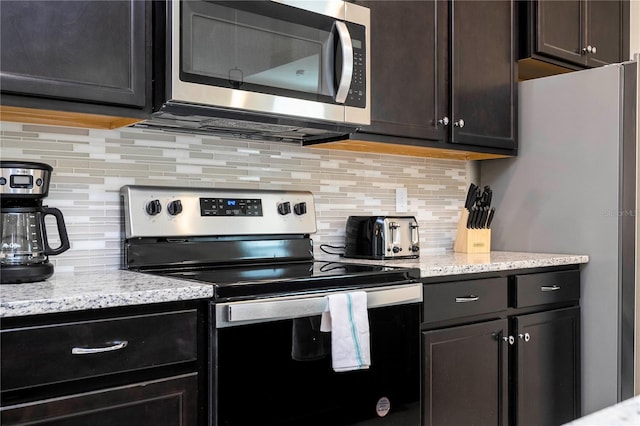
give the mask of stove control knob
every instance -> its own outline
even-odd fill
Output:
[[[278,213],[281,215],[286,215],[291,213],[291,206],[290,202],[286,202],[282,203],[279,203],[277,207],[278,209]]]
[[[183,210],[182,203],[181,205],[181,200],[176,200],[172,201],[167,205],[168,213],[173,216],[180,214]]]
[[[396,246],[395,245],[392,249],[393,253],[397,254],[398,253],[403,250],[400,247]]]
[[[296,215],[303,215],[307,213],[307,207],[306,202],[301,202],[294,205],[294,211]]]
[[[420,250],[419,246],[415,245],[413,245],[410,247],[410,251],[413,252],[418,252]]]
[[[147,213],[152,216],[154,216],[160,213],[162,209],[162,207],[160,201],[156,199],[151,201],[147,203],[145,208]]]

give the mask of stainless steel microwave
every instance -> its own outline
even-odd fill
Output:
[[[293,139],[318,138],[334,138],[370,123],[370,9],[340,0],[204,1],[170,1],[167,11],[166,69],[162,107],[154,114],[156,124],[246,134],[289,136]]]

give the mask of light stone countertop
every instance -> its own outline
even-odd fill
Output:
[[[614,405],[574,420],[566,425],[577,426],[636,426],[640,424],[640,394]]]
[[[449,252],[439,255],[421,255],[418,259],[378,260],[370,260],[351,258],[344,258],[337,255],[331,255],[324,253],[316,253],[316,260],[328,260],[353,263],[370,264],[383,264],[389,266],[420,268],[421,278],[488,272],[505,271],[512,270],[588,263],[589,257],[584,255],[512,252],[493,251],[485,254],[470,254]]]
[[[208,298],[213,297],[213,287],[208,284],[201,284],[190,281],[121,270],[96,273],[56,273],[49,279],[43,282],[20,284],[0,284],[0,318],[135,305]],[[383,261],[345,258],[316,252],[316,260],[408,267],[420,269],[422,277],[431,277],[522,269],[588,263],[588,256],[576,255],[505,252],[493,252],[486,254],[473,254],[449,253],[441,255],[423,255],[418,259],[393,260]]]
[[[42,282],[17,284],[0,284],[0,318],[113,307],[208,298],[213,297],[213,287],[208,284],[201,284],[189,281],[121,270],[93,273],[56,273],[50,278]]]

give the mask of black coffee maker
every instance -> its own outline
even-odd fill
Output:
[[[64,219],[60,210],[42,205],[42,199],[48,195],[49,183],[53,168],[43,163],[16,161],[0,161],[0,284],[12,284],[42,281],[52,276],[54,268],[47,256],[61,254],[70,248]],[[55,217],[60,243],[58,248],[50,248],[44,218],[49,215]]]

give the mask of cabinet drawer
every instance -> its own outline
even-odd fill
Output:
[[[423,287],[424,311],[424,322],[438,321],[468,316],[501,311],[507,309],[507,278],[492,278],[428,285]]]
[[[197,356],[197,314],[195,310],[125,317],[4,330],[0,334],[1,353],[0,358],[2,366],[1,377],[3,390],[7,390],[104,375],[195,360]]]
[[[137,383],[118,387],[42,400],[10,406],[0,407],[0,423],[4,426],[30,425],[47,426],[95,426],[118,425],[187,426],[197,424],[197,373],[184,375]]]
[[[523,307],[555,303],[563,302],[578,301],[580,296],[580,275],[579,271],[560,271],[546,273],[519,275],[515,276],[515,293],[514,307],[518,308]]]

